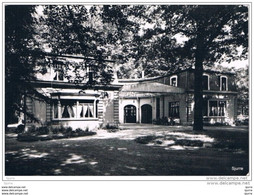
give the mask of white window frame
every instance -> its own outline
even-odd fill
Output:
[[[228,101],[224,99],[213,99],[209,100],[208,99],[207,108],[207,113],[208,111],[207,116],[203,116],[207,118],[208,117],[225,117],[226,119],[226,113],[228,106]],[[217,103],[217,109],[218,107],[219,109],[218,104],[220,101],[225,101],[226,105],[225,103],[225,115],[223,116],[211,116],[209,110],[210,112],[210,107],[209,106],[211,101],[213,102],[214,101],[218,102]]]
[[[207,76],[208,78],[208,89],[206,90],[210,90],[210,75],[205,73],[204,72],[203,76]]]
[[[222,78],[226,78],[226,90],[225,91],[228,91],[228,77],[224,75],[222,75],[220,76],[220,91],[222,91]],[[224,91],[224,90],[223,90]]]
[[[173,86],[172,83],[172,79],[176,78],[174,79],[176,79],[176,83],[175,87],[177,87],[178,86],[177,77],[178,79],[177,75],[173,75],[175,76],[171,76],[170,79],[170,85]]]
[[[54,109],[54,107],[53,106],[52,113],[52,120],[64,120],[62,121],[67,120],[93,120],[98,119],[98,116],[96,116],[96,109],[97,99],[83,99],[72,97],[72,99],[70,98],[60,98],[60,99],[55,97],[51,98],[57,101],[58,115],[58,117],[57,118],[53,117],[55,116]],[[76,112],[76,116],[77,117],[63,118],[62,118],[60,113],[61,113],[62,109],[61,111],[61,105],[60,101],[67,99],[71,100],[76,101],[76,106],[77,104],[76,110],[73,111]],[[82,101],[83,100],[90,100],[94,102],[92,103],[87,103],[89,104],[93,104],[93,117],[80,117],[77,113],[78,112],[77,109],[78,106],[80,101]],[[83,113],[83,116],[85,116],[85,113]],[[89,108],[89,105],[88,106]]]

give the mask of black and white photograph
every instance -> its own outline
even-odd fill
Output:
[[[250,107],[249,102],[250,72],[250,3],[199,3],[165,3],[161,4],[151,3],[99,3],[69,3],[24,4],[10,3],[2,3],[3,19],[3,115],[3,178],[13,178],[21,176],[28,179],[34,176],[49,176],[55,180],[69,176],[87,176],[109,180],[114,176],[153,176],[163,176],[165,180],[179,176],[189,179],[196,177],[205,180],[228,176],[247,179],[251,176],[251,138],[249,122]]]

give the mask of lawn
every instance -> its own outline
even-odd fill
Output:
[[[14,138],[7,136],[5,142],[6,146],[5,163],[5,176],[24,175],[80,175],[84,176],[91,175],[95,176],[98,175],[108,176],[119,175],[154,175],[179,176],[186,175],[190,176],[203,175],[245,175],[249,172],[248,131],[231,131],[220,129],[208,130],[199,135],[189,130],[174,130],[170,129],[159,130],[153,129],[150,131],[146,129],[147,135],[141,130],[133,129],[123,130],[113,133],[104,132],[104,133],[89,137],[33,142],[19,142]],[[147,136],[153,136],[146,142],[139,142],[143,139]],[[241,167],[235,171],[233,167]]]

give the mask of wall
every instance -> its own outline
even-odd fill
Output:
[[[226,111],[225,116],[205,116],[204,119],[204,124],[209,123],[211,124],[216,123],[228,123],[229,125],[233,125],[235,120],[236,120],[237,114],[237,96],[235,95],[204,95],[204,99],[209,100],[220,100],[224,101],[224,99],[227,103],[226,107]],[[194,120],[194,113],[193,109],[194,105],[194,101],[193,98],[191,102],[190,102],[192,110],[191,111],[189,117],[190,117],[189,124],[192,124]],[[193,97],[193,94],[190,95]],[[208,111],[209,113],[209,109],[208,107]]]
[[[186,88],[187,88],[188,82],[187,82],[188,71],[183,71],[185,72],[179,72],[181,73],[170,75],[172,76],[166,76],[155,80],[153,81],[161,83],[163,84],[170,85],[170,77],[177,75],[177,87]]]
[[[209,75],[209,78],[210,90],[216,91],[220,91],[220,85],[218,77],[222,75],[225,76],[227,76],[228,80],[228,91],[236,91],[235,78],[235,76],[231,74],[216,73],[206,72],[205,73]],[[193,71],[189,71],[188,75],[188,87],[185,87],[188,89],[194,89],[194,73]],[[184,87],[186,86],[179,85],[179,87],[181,87],[186,88]]]
[[[108,93],[108,97],[102,100],[103,104],[103,114],[102,119],[103,125],[115,123],[119,123],[119,92],[117,91],[105,91]]]
[[[98,119],[94,119],[88,120],[86,118],[86,121],[82,120],[68,120],[62,121],[64,120],[59,121],[55,121],[51,122],[51,125],[54,129],[54,127],[58,127],[62,126],[67,127],[72,127],[73,131],[74,130],[78,128],[82,128],[80,129],[85,130],[88,128],[89,130],[93,130],[94,129],[99,128],[100,124],[99,125],[99,121]]]
[[[136,123],[141,123],[141,116],[142,118],[141,107],[146,104],[153,106],[152,107],[152,119],[156,119],[156,101],[155,97],[148,97],[144,98],[140,98],[124,99],[120,99],[119,102],[119,121],[120,123],[124,123],[124,107],[128,105],[132,105],[136,106]],[[161,108],[162,110],[162,107]]]
[[[230,125],[234,125],[233,124],[236,119],[237,115],[237,97],[233,95],[230,95],[229,98],[228,105],[227,103],[228,109],[228,121],[227,121]]]
[[[185,124],[187,122],[186,107],[187,106],[186,103],[186,95],[184,94],[174,94],[176,95],[165,96],[165,103],[164,107],[165,111],[165,116],[168,117],[169,115],[169,102],[178,102],[179,100],[179,108],[180,122],[181,124]]]
[[[74,129],[79,128],[86,129],[89,125],[89,129],[97,128],[102,125],[106,125],[108,123],[112,124],[112,123],[116,124],[119,123],[119,93],[117,90],[113,91],[109,91],[99,90],[100,91],[87,90],[84,95],[71,95],[65,96],[65,98],[82,99],[86,99],[88,96],[98,102],[97,105],[97,111],[98,113],[97,118],[93,119],[89,118],[83,119],[68,119],[52,120],[52,105],[41,102],[27,98],[26,102],[27,104],[28,112],[32,113],[40,119],[41,123],[35,123],[30,120],[27,120],[27,125],[28,127],[33,125],[37,126],[46,125],[61,126],[61,125],[65,126],[69,126]],[[70,90],[68,89],[55,89],[43,88],[43,92],[49,90],[49,93],[55,92],[57,91],[72,93]],[[77,94],[77,91],[81,90],[77,90],[73,91],[73,94]],[[106,92],[104,97],[100,95]],[[90,94],[95,94],[96,96]]]
[[[36,118],[39,119],[42,124],[46,123],[47,117],[47,104],[45,102],[36,100],[32,100],[31,98],[26,98],[27,112],[29,113],[33,113]],[[26,123],[29,125],[27,126],[36,125],[36,123],[32,121],[27,116],[26,119]]]

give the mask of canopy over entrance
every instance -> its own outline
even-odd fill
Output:
[[[124,85],[120,93],[120,97],[148,97],[161,95],[172,94],[181,94],[185,92],[186,91],[182,88],[171,86],[155,82],[150,82],[148,83],[144,83],[128,84]]]

